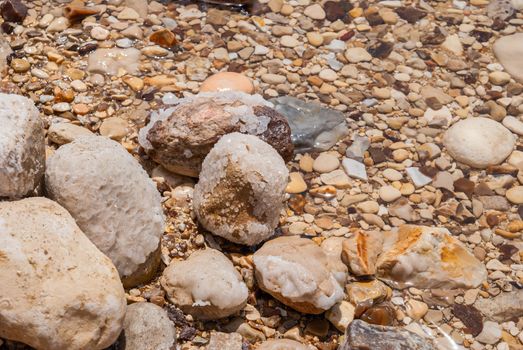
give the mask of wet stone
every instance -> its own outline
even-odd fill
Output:
[[[314,102],[306,102],[290,96],[286,96],[270,100],[275,106],[275,110],[283,115],[287,120],[291,129],[291,136],[296,152],[302,153],[313,151],[321,151],[326,150],[333,146],[336,141],[348,133],[343,113],[332,109],[326,108]]]

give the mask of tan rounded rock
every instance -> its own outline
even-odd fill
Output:
[[[170,301],[179,307],[186,313],[203,320],[217,319],[229,316],[239,311],[245,306],[248,295],[247,287],[229,259],[222,253],[212,248],[194,252],[186,261],[173,260],[164,271],[160,281],[162,286],[165,290]]]
[[[523,204],[523,186],[515,186],[506,191],[506,195],[507,199],[512,203],[517,204]]]
[[[267,242],[253,255],[256,279],[260,288],[270,294],[283,303],[303,313],[319,314],[329,309],[336,303],[342,300],[344,296],[342,286],[347,278],[346,271],[339,271],[320,247],[310,240],[294,236],[283,236]]]
[[[22,342],[35,348],[43,350],[66,350],[105,349],[115,342],[121,331],[126,307],[125,294],[116,269],[109,259],[98,250],[81,231],[69,213],[55,202],[44,198],[32,198],[14,202],[0,202],[0,305],[0,337]]]
[[[195,185],[193,204],[195,212],[201,224],[208,230],[214,234],[236,243],[248,245],[258,244],[273,235],[279,219],[279,214],[282,208],[288,177],[288,171],[283,160],[273,147],[254,136],[235,133],[226,135],[220,139],[204,160],[199,182]]]
[[[250,94],[254,94],[254,86],[250,78],[242,74],[233,72],[219,72],[209,77],[204,81],[200,87],[200,92],[213,92],[217,91],[221,92],[226,91],[241,91]]]

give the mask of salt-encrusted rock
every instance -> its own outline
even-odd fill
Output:
[[[170,350],[174,348],[176,344],[176,331],[174,323],[170,320],[166,311],[160,307],[152,303],[144,302],[138,302],[130,305],[127,309],[124,321],[124,328],[121,336],[122,350]]]
[[[58,202],[68,210],[91,241],[113,261],[123,279],[124,285],[130,286],[145,282],[153,275],[159,263],[159,241],[164,229],[164,218],[161,205],[161,198],[153,182],[135,159],[118,143],[102,136],[83,136],[59,148],[49,160],[46,172],[46,188],[50,197]]]
[[[186,261],[173,260],[164,271],[160,281],[167,294],[168,299],[186,313],[190,314],[202,320],[217,319],[229,316],[239,311],[245,306],[248,295],[247,287],[229,259],[222,253],[212,248],[194,252]]]
[[[109,259],[94,246],[78,227],[69,213],[55,202],[44,198],[32,198],[14,202],[0,202],[0,209],[0,332],[0,337],[22,342],[38,349],[49,350],[104,349],[114,343],[121,331],[126,307],[125,294],[116,269]]]
[[[43,124],[39,117],[39,113],[31,99],[18,95],[0,93],[0,197],[15,199],[20,198],[37,190],[43,179],[45,168],[45,141]]]
[[[193,199],[193,206],[200,223],[208,230],[214,234],[236,243],[248,245],[257,244],[270,237],[277,225],[287,183],[288,171],[282,158],[272,147],[255,136],[233,133],[222,137],[204,160],[200,176],[200,180],[195,187]]]
[[[436,347],[430,339],[423,338],[414,333],[399,327],[393,327],[373,325],[360,320],[354,320],[347,329],[345,335],[345,340],[337,350],[360,350],[369,349],[369,344],[372,344],[372,349],[403,350],[436,350]]]
[[[342,250],[341,255],[342,259],[350,269],[353,274],[357,276],[372,275],[376,273],[376,262],[381,251],[382,245],[382,234],[378,232],[370,232],[356,231],[349,239],[345,239],[342,244]]]
[[[403,225],[399,230],[387,233],[383,245],[383,253],[379,258],[377,264],[377,276],[396,288],[414,287],[419,288],[476,288],[487,278],[487,272],[484,265],[474,257],[472,253],[455,238],[451,236],[447,229],[432,227]]]
[[[257,136],[275,148],[285,161],[289,161],[293,155],[290,129],[286,119],[272,108],[272,104],[266,101],[259,95],[251,95],[238,91],[221,91],[219,92],[207,92],[194,96],[174,101],[175,106],[152,112],[150,122],[139,132],[139,142],[152,159],[161,164],[170,171],[184,175],[197,177],[201,169],[203,160],[218,140],[224,135],[229,133],[238,132]]]
[[[342,287],[345,283],[347,276],[346,272],[337,270],[323,250],[311,240],[294,236],[283,236],[267,242],[253,255],[256,279],[260,288],[270,294],[283,303],[301,312],[315,314],[321,313],[329,309],[336,303],[343,299],[344,295]]]
[[[502,293],[494,297],[484,298],[480,298],[476,301],[475,305],[477,309],[481,310],[482,314],[485,315],[487,319],[503,322],[507,322],[509,320],[516,320],[523,317],[523,289],[516,289],[508,293]]]
[[[258,350],[310,350],[310,348],[294,340],[286,339],[272,339],[264,342],[258,347]]]
[[[474,118],[469,118],[459,121],[446,131],[443,142],[449,154],[457,161],[476,168],[485,168],[490,165],[496,165],[500,163],[508,157],[512,151],[515,144],[515,138],[511,132],[501,124],[489,118],[476,117]]]

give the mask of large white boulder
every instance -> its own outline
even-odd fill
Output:
[[[245,306],[248,295],[248,290],[240,275],[231,262],[224,254],[217,250],[210,249],[193,252],[187,260],[181,261],[173,260],[164,271],[160,281],[167,294],[168,299],[186,313],[190,314],[202,320],[217,319],[229,316],[239,311]]]
[[[18,95],[0,93],[0,198],[17,199],[34,192],[42,182],[45,169],[45,143],[43,123],[33,102],[28,98]]]
[[[508,129],[501,124],[491,119],[479,117],[465,119],[458,122],[448,129],[444,135],[443,142],[449,154],[457,161],[475,168],[485,168],[491,165],[496,165],[504,161],[511,153],[515,144],[515,137]]]
[[[0,337],[22,342],[40,350],[93,350],[104,349],[112,344],[120,334],[125,313],[126,303],[125,294],[116,269],[109,259],[94,246],[79,228],[69,213],[55,202],[44,198],[31,198],[13,202],[0,202]]]
[[[164,218],[161,205],[161,197],[153,182],[137,161],[120,144],[107,138],[99,136],[85,136],[76,139],[72,142],[59,148],[49,160],[46,172],[46,188],[50,197],[58,202],[68,210],[91,241],[113,261],[123,279],[124,285],[131,286],[144,282],[152,276],[159,262],[158,250],[160,238],[164,231]]]
[[[205,159],[203,163],[199,181],[195,187],[193,201],[194,209],[200,223],[208,230],[214,234],[236,243],[248,245],[258,244],[271,236],[278,223],[280,212],[282,208],[288,177],[288,171],[282,158],[271,146],[255,136],[238,133],[234,133],[223,136],[215,145]]]
[[[259,287],[283,303],[301,312],[315,314],[319,314],[329,309],[335,304],[343,299],[344,295],[343,289],[347,276],[347,270],[345,266],[340,266],[339,261],[332,261],[322,248],[309,239],[302,238],[295,236],[284,236],[266,242],[254,255],[255,276]]]

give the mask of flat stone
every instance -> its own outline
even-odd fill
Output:
[[[325,313],[325,317],[341,332],[345,332],[350,323],[354,320],[355,314],[355,307],[349,302],[344,300],[334,305],[330,310]]]
[[[325,19],[326,15],[326,14],[324,10],[320,4],[314,4],[305,8],[304,13],[304,15],[316,20],[321,20]]]
[[[521,317],[523,317],[523,289],[516,289],[507,293],[502,293],[496,296],[487,298],[479,298],[474,305],[478,309],[485,315],[487,319],[502,322],[506,322],[509,320],[516,320]]]
[[[53,123],[49,128],[47,133],[49,140],[59,145],[67,144],[71,142],[77,138],[82,136],[93,135],[93,134],[90,130],[78,125],[62,122],[64,123]]]
[[[372,56],[363,48],[357,47],[353,48],[350,48],[345,51],[345,56],[347,60],[351,63],[367,62],[368,61],[372,60]]]
[[[516,33],[511,35],[501,37],[493,44],[493,50],[496,57],[500,62],[508,73],[516,80],[523,83],[523,67],[520,59],[523,55],[523,33]]]
[[[87,70],[92,73],[115,75],[121,70],[129,74],[138,74],[139,62],[141,52],[134,48],[121,49],[115,48],[109,49],[105,48],[101,48],[96,50],[89,55]]]
[[[336,156],[331,153],[321,153],[314,161],[313,165],[313,169],[318,172],[321,173],[327,173],[337,169],[339,167],[340,163],[340,162],[337,156]]]
[[[344,158],[342,161],[342,165],[347,174],[351,177],[366,181],[368,180],[365,165],[362,163],[353,159],[348,158]]]
[[[449,154],[456,160],[460,162],[476,168],[485,168],[490,165],[495,165],[499,164],[509,156],[513,149],[515,142],[515,138],[509,130],[499,123],[487,118],[479,117],[471,117],[458,122],[448,129],[443,138],[443,142]]]
[[[291,129],[291,136],[296,152],[303,153],[314,151],[324,151],[328,150],[340,139],[349,134],[346,124],[344,114],[339,111],[324,107],[316,102],[306,102],[291,96],[286,96],[269,100],[274,104],[275,110],[282,114],[287,120]]]
[[[320,174],[320,178],[324,184],[334,186],[338,188],[346,188],[350,186],[350,180],[349,178],[343,170],[339,169],[328,173]]]
[[[119,117],[109,117],[111,118],[104,119],[101,125],[99,130],[101,135],[118,141],[127,135],[128,129],[128,125],[127,121]]]
[[[310,350],[309,347],[295,340],[289,339],[272,339],[264,342],[258,347],[258,350]]]
[[[523,204],[523,186],[516,186],[507,190],[506,194],[505,194],[507,198],[511,203],[516,204]]]
[[[295,38],[293,36],[287,35],[285,35],[281,37],[280,42],[282,46],[292,48],[296,47],[300,45],[300,41],[299,41]]]
[[[523,122],[519,119],[515,117],[511,116],[507,116],[503,119],[502,123],[504,126],[514,133],[518,135],[523,136]]]
[[[474,338],[478,341],[484,344],[494,344],[498,342],[501,338],[502,334],[502,328],[498,323],[490,321],[485,321],[482,332]]]
[[[394,327],[373,325],[360,320],[354,320],[346,330],[344,341],[337,350],[344,350],[363,349],[367,348],[370,344],[377,349],[398,350],[435,350],[437,349],[430,339],[420,337],[416,334],[399,327]]]
[[[307,190],[307,185],[304,180],[300,172],[293,172],[289,173],[289,175],[290,180],[286,188],[286,192],[292,194],[301,193]]]
[[[391,202],[401,197],[401,192],[393,186],[387,185],[386,186],[382,186],[379,190],[379,195],[382,200],[386,202]]]
[[[234,333],[225,333],[213,331],[212,330],[210,338],[209,343],[205,349],[208,350],[222,350],[226,349],[235,350],[242,350],[242,336],[238,333],[232,332]]]

